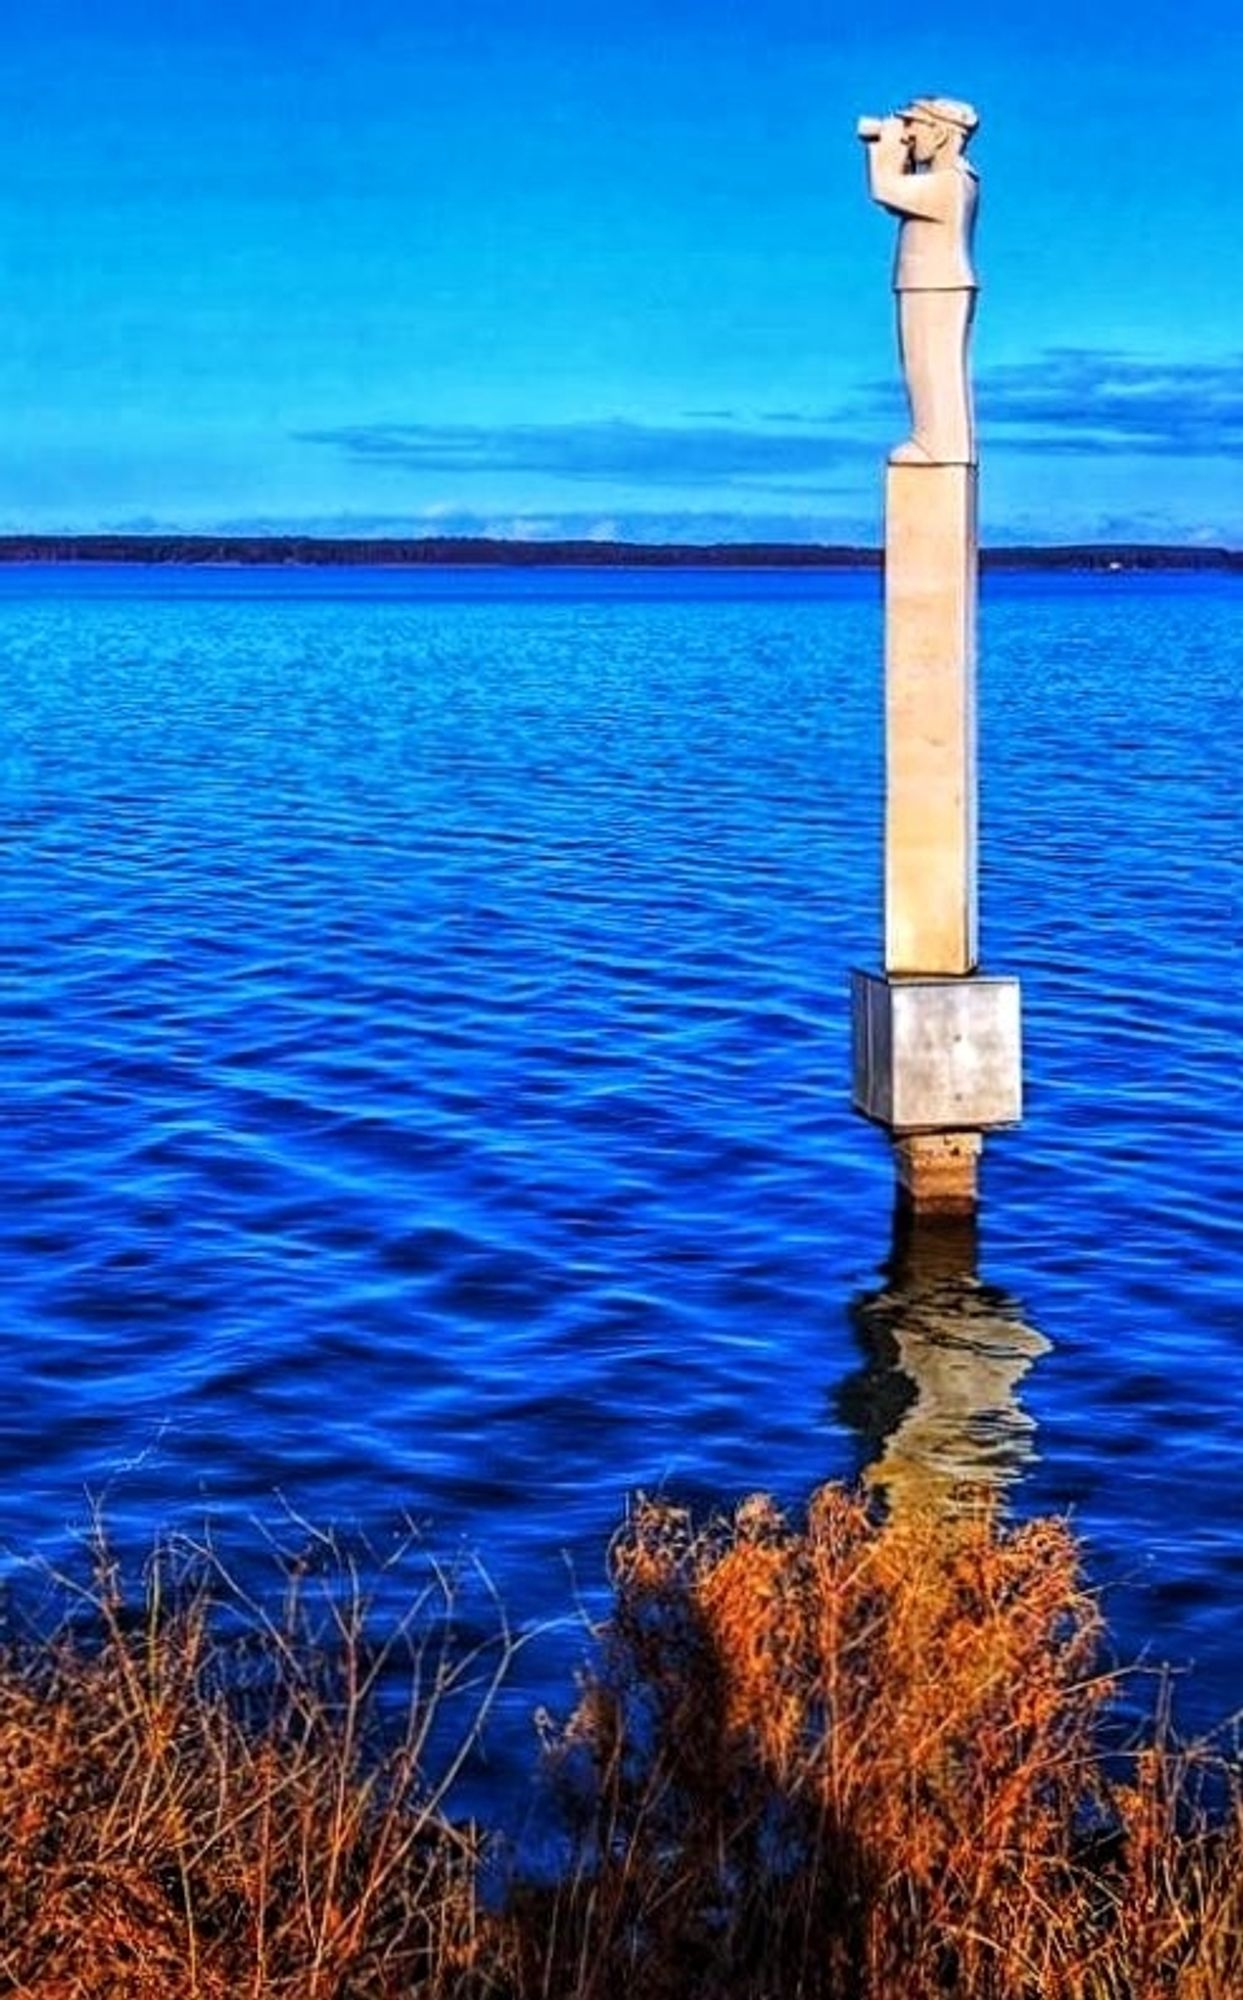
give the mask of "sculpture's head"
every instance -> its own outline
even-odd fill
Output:
[[[905,138],[911,160],[915,166],[931,166],[941,157],[957,157],[964,149],[978,126],[978,114],[970,104],[950,98],[929,96],[914,99],[897,114],[903,123]]]

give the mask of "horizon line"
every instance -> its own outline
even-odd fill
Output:
[[[432,564],[525,567],[562,565],[579,567],[709,565],[716,567],[880,567],[884,549],[876,544],[756,540],[640,542],[577,537],[522,538],[476,535],[335,535],[295,530],[243,533],[206,530],[169,530],[134,533],[111,531],[12,531],[0,534],[0,565],[32,561],[73,563],[110,560],[124,564],[187,562],[259,565],[305,562],[339,566]],[[1228,545],[1120,539],[1106,541],[1080,540],[1043,544],[991,544],[980,547],[980,561],[987,566],[1108,565],[1243,569],[1243,550]]]

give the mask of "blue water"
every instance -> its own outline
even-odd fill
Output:
[[[822,1479],[879,1466],[895,1497],[964,1472],[1005,1483],[1018,1512],[1073,1506],[1122,1651],[1196,1667],[1180,1698],[1197,1724],[1243,1703],[1243,1386],[1234,1235],[1238,1186],[1235,726],[1243,665],[1238,581],[1215,576],[986,577],[982,615],[983,925],[987,965],[1023,978],[1029,1112],[1021,1131],[989,1141],[978,1261],[889,1271],[891,1169],[883,1139],[848,1110],[847,969],[879,955],[880,747],[878,582],[870,575],[1,569],[0,1072],[1,1544],[58,1560],[97,1501],[124,1548],[207,1518],[240,1545],[289,1511],[387,1548],[412,1519],[438,1550],[478,1549],[518,1623],[562,1618],[517,1664],[510,1719],[565,1683],[585,1644],[574,1607],[599,1604],[607,1542],[633,1489],[662,1487],[707,1508],[763,1486],[795,1503]]]

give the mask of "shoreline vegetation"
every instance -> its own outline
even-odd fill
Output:
[[[454,1804],[520,1641],[494,1598],[489,1634],[454,1576],[411,1543],[407,1610],[377,1627],[374,1573],[321,1535],[296,1553],[279,1550],[275,1614],[248,1590],[210,1542],[168,1541],[128,1580],[100,1536],[84,1584],[56,1583],[54,1627],[9,1628],[0,1657],[0,1799],[7,1849],[0,1877],[0,1993],[46,2000],[617,2000],[1170,2000],[1236,2000],[1243,1987],[1243,1784],[1237,1744],[1178,1747],[1160,1693],[1143,1740],[1116,1741],[1120,1673],[1102,1666],[1105,1627],[1069,1527],[1056,1519],[1008,1525],[968,1496],[956,1512],[880,1511],[857,1491],[829,1484],[795,1521],[759,1495],[708,1524],[663,1501],[636,1501],[610,1552],[611,1611],[585,1641],[592,1660],[559,1724],[544,1716],[538,1786],[558,1817],[557,1866],[532,1871]],[[377,1567],[390,1603],[394,1556]]]
[[[460,537],[390,538],[185,534],[135,535],[111,534],[71,535],[15,534],[0,536],[0,564],[89,564],[350,567],[517,567],[777,569],[826,570],[880,568],[880,549],[849,545],[745,543],[713,544],[647,544],[580,540],[526,541]],[[982,568],[1046,571],[1243,571],[1243,550],[1183,545],[1117,543],[985,548],[981,553]]]

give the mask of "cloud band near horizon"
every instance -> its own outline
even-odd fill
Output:
[[[836,467],[844,473],[875,455],[898,406],[893,384],[871,384],[854,411],[801,416],[785,410],[745,420],[723,411],[690,416],[680,424],[654,424],[617,417],[553,423],[478,424],[393,421],[300,430],[298,442],[335,449],[356,463],[400,472],[474,475],[537,475],[567,481],[668,488],[721,487],[771,493],[834,494],[843,488],[822,482]],[[1209,361],[1159,362],[1117,351],[1058,347],[1028,362],[996,365],[977,376],[976,395],[981,435],[990,452],[1057,455],[1210,458],[1232,456],[1243,447],[1243,353]]]

